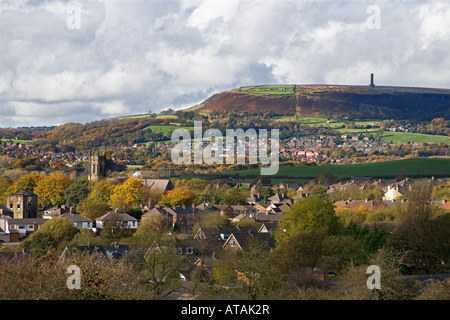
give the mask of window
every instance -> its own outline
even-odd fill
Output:
[[[230,246],[232,247],[236,247],[236,241],[235,240],[231,240],[230,242]]]
[[[193,254],[193,248],[191,247],[187,247],[186,250],[186,254],[190,255]]]
[[[178,248],[178,254],[181,255],[183,254],[183,248]]]

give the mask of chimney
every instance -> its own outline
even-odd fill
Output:
[[[372,72],[371,77],[371,82],[370,87],[373,88],[375,87],[374,82],[374,75]]]

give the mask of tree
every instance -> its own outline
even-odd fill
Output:
[[[43,207],[54,205],[59,205],[64,204],[64,194],[65,190],[69,187],[72,182],[68,176],[63,173],[59,172],[55,172],[48,176],[44,176],[38,180],[34,189],[34,193],[38,196],[38,204]]]
[[[341,228],[341,223],[335,213],[333,204],[331,202],[325,201],[315,196],[311,196],[298,200],[284,216],[283,216],[275,233],[275,237],[278,243],[282,242],[284,238],[288,238],[298,233],[321,232],[328,235],[337,234]]]
[[[12,180],[6,177],[0,177],[0,204],[6,205],[5,204],[7,203],[6,199],[7,195],[11,192],[9,190],[13,183]]]
[[[45,252],[50,249],[57,249],[59,245],[63,243],[67,243],[72,240],[72,239],[79,230],[74,226],[72,221],[66,218],[54,218],[46,222],[34,233],[21,242],[22,247],[27,250],[35,249],[39,252]]]
[[[429,273],[450,272],[450,214],[445,214],[434,217],[433,212],[433,207],[428,203],[431,196],[431,185],[426,181],[419,181],[414,183],[407,195],[409,200],[407,211],[403,220],[390,237],[387,246],[393,250],[405,271],[415,273],[421,273],[425,272]]]
[[[170,289],[176,289],[179,285],[179,273],[188,261],[182,256],[173,253],[173,249],[175,249],[175,241],[168,241],[163,246],[155,247],[145,255],[142,276],[150,285],[154,294],[160,296],[166,292],[170,292]]]
[[[432,191],[432,198],[435,200],[443,200],[450,201],[450,184],[446,183],[448,184],[442,184],[434,187]]]
[[[67,205],[76,207],[82,199],[85,199],[89,194],[89,182],[86,175],[73,183],[65,190],[64,195],[65,204]]]
[[[138,206],[143,203],[144,186],[141,180],[135,177],[131,177],[121,184],[115,186],[110,198],[110,204],[112,208],[117,208],[124,211],[134,206]]]
[[[119,213],[113,212],[103,223],[103,229],[101,233],[101,237],[110,243],[118,242],[120,239],[130,237],[133,233],[124,225]]]
[[[382,200],[384,195],[384,191],[377,187],[372,185],[370,185],[362,192],[362,196],[364,199],[373,200]]]
[[[111,209],[110,205],[106,202],[98,201],[93,200],[93,199],[89,197],[80,201],[77,207],[77,212],[78,212],[87,218],[94,220],[100,217],[105,214],[105,213]]]
[[[188,187],[184,186],[176,188],[172,190],[166,191],[166,192],[162,194],[162,197],[159,203],[161,205],[169,207],[174,206],[187,205],[191,205],[195,199],[195,195],[193,191],[191,191]]]
[[[37,185],[40,180],[46,176],[34,173],[33,173],[26,175],[19,178],[11,187],[9,192],[14,193],[14,192],[18,192],[22,190],[27,190],[31,192],[33,192]]]
[[[405,280],[401,273],[398,266],[390,252],[386,250],[379,250],[369,259],[369,265],[375,265],[379,267],[381,272],[381,276],[380,281],[381,285],[380,289],[368,289],[367,285],[367,281],[370,275],[367,272],[367,265],[363,265],[351,267],[340,277],[337,286],[340,293],[340,298],[347,300],[404,300],[409,299],[414,295],[412,288],[414,288],[413,284],[409,281]]]

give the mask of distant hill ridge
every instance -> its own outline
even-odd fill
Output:
[[[319,115],[329,117],[342,117],[408,120],[431,120],[437,117],[450,118],[450,89],[421,88],[407,87],[379,86],[372,87],[368,86],[328,85],[273,85],[267,86],[242,87],[215,94],[203,102],[201,108],[196,107],[194,111],[206,113],[216,111],[248,111],[271,112],[278,115],[297,115],[308,116]]]

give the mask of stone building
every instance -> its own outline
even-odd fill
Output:
[[[37,216],[38,208],[37,195],[29,191],[25,190],[20,190],[22,191],[7,195],[7,203],[6,207],[13,212],[12,218],[17,219],[36,218]]]
[[[104,148],[97,148],[99,149],[90,150],[89,157],[89,180],[94,181],[98,181],[106,177],[106,168],[107,164],[106,157],[106,149]]]

